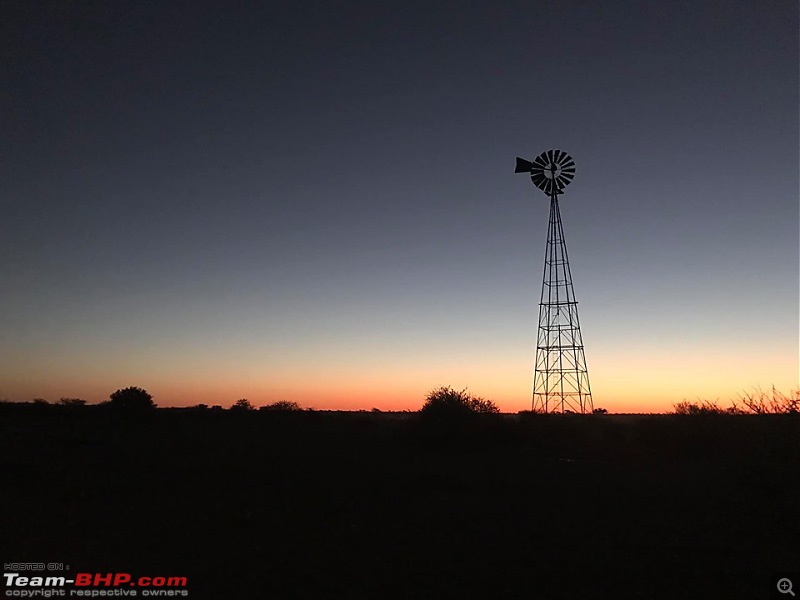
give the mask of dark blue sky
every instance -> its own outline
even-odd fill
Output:
[[[189,2],[5,3],[0,11],[3,61],[0,124],[4,141],[0,166],[0,398],[80,396],[95,402],[124,384],[145,386],[161,404],[229,403],[245,395],[258,404],[285,398],[320,407],[416,407],[425,392],[439,385],[467,386],[512,411],[529,405],[548,200],[523,175],[513,175],[514,158],[560,147],[574,156],[578,172],[561,203],[596,406],[662,410],[684,397],[728,398],[751,386],[798,385],[798,3],[786,2]]]

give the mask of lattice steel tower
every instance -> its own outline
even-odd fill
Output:
[[[531,162],[517,157],[515,173],[530,173],[533,183],[550,197],[550,212],[539,313],[539,321],[532,404],[533,412],[558,413],[593,413],[593,405],[575,296],[557,197],[574,177],[575,163],[567,153],[559,150],[547,150]]]

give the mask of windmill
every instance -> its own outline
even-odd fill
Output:
[[[539,322],[533,387],[532,408],[534,412],[555,413],[593,413],[593,405],[577,308],[558,202],[558,197],[575,176],[575,163],[567,153],[560,150],[547,150],[530,162],[517,156],[515,173],[529,173],[534,184],[550,197],[550,211],[542,287],[539,308]]]

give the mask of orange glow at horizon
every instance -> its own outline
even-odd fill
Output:
[[[502,347],[483,342],[471,346],[458,341],[429,346],[424,354],[411,352],[408,346],[363,348],[333,352],[329,347],[297,349],[283,354],[245,346],[223,357],[209,353],[205,356],[171,348],[155,352],[145,361],[112,365],[96,356],[81,363],[66,352],[62,364],[29,363],[18,369],[15,379],[3,381],[0,397],[23,402],[40,396],[54,403],[61,397],[81,397],[92,403],[103,402],[114,389],[135,385],[147,389],[159,406],[220,405],[227,408],[239,398],[248,398],[256,407],[284,400],[320,410],[419,410],[428,391],[446,385],[494,401],[504,413],[531,409],[533,353],[526,338],[517,343]],[[586,350],[594,404],[611,412],[670,412],[677,401],[717,400],[723,408],[742,394],[759,387],[767,392],[773,385],[785,394],[798,387],[796,376],[796,352],[780,347],[754,351],[743,345],[701,349],[674,345],[634,349],[600,343]]]

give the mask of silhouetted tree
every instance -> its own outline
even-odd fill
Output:
[[[128,410],[147,410],[156,408],[156,405],[152,399],[152,397],[146,390],[134,386],[117,390],[110,395],[110,406],[117,408]]]
[[[499,409],[492,401],[470,395],[466,390],[456,391],[451,386],[437,388],[429,393],[421,409],[423,415],[444,417],[462,415],[500,413]]]
[[[237,411],[251,411],[255,409],[255,408],[252,404],[248,399],[243,398],[236,401],[230,408],[230,410]]]
[[[277,411],[281,412],[302,411],[302,407],[297,403],[292,401],[279,401],[259,408],[260,411]]]
[[[608,413],[607,409],[603,408],[595,408],[593,411],[594,414],[603,415]]]

